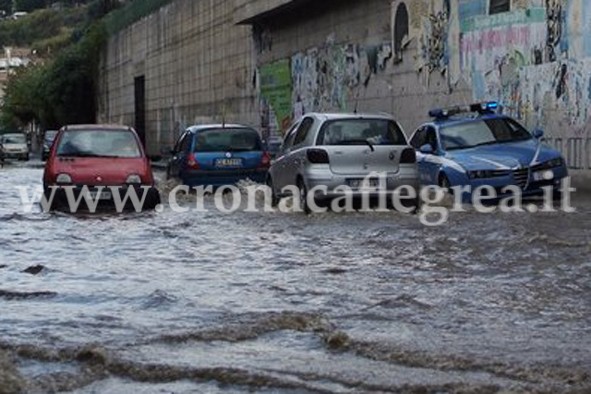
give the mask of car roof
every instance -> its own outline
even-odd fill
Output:
[[[125,125],[109,124],[78,124],[74,125],[68,125],[63,127],[62,130],[73,131],[99,130],[104,131],[119,131],[126,130],[130,131],[133,129],[130,127]]]
[[[303,115],[306,116],[310,116],[326,121],[330,120],[351,119],[375,119],[394,120],[393,116],[389,114],[383,113],[324,113],[313,112]]]
[[[254,129],[253,127],[247,125],[237,124],[201,124],[197,125],[194,125],[186,127],[188,131],[192,132],[196,132],[211,129],[222,129],[229,128],[234,129],[238,128],[251,129],[255,130]]]

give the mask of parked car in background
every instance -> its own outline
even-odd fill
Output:
[[[153,209],[160,201],[160,194],[156,188],[150,163],[135,130],[129,127],[120,125],[75,125],[62,127],[56,137],[46,163],[43,178],[44,189],[46,197],[50,198],[52,186],[57,188],[52,208],[66,208],[67,196],[61,186],[73,186],[77,199],[86,185],[92,198],[99,200],[100,205],[111,205],[115,202],[110,187],[117,187],[122,198],[129,188],[134,188],[140,199],[144,192],[143,187],[148,189],[143,209]]]
[[[0,136],[1,142],[2,140],[3,151],[5,159],[29,160],[29,148],[26,135],[21,133],[8,133]]]
[[[495,101],[453,108],[432,110],[428,113],[434,119],[424,124],[417,129],[411,138],[411,143],[417,151],[418,162],[422,183],[430,185],[439,185],[447,188],[457,186],[470,186],[472,191],[479,186],[489,185],[495,188],[497,196],[502,196],[503,188],[512,185],[518,186],[524,196],[542,194],[542,186],[550,186],[558,190],[562,179],[568,175],[567,166],[560,152],[543,144],[540,140],[543,135],[542,130],[537,130],[532,134],[514,119],[498,113],[498,105]],[[467,191],[462,193],[462,200],[469,203],[472,199],[472,193]]]
[[[172,152],[172,156],[167,167],[167,178],[179,178],[182,183],[191,187],[202,185],[206,186],[211,185],[215,187],[234,184],[241,180],[249,179],[255,182],[263,183],[270,165],[271,157],[265,149],[259,133],[251,127],[235,124],[208,124],[189,127],[179,138]]]
[[[272,158],[275,158],[280,150],[283,141],[281,138],[277,136],[272,136],[274,137],[271,137],[265,141],[266,149],[268,151]]]
[[[419,181],[414,148],[410,146],[400,125],[390,115],[358,114],[340,114],[310,113],[298,120],[288,131],[280,151],[269,172],[267,183],[272,190],[274,203],[286,195],[281,191],[287,186],[297,186],[299,191],[300,206],[309,211],[306,203],[308,191],[318,186],[326,186],[329,192],[318,199],[328,199],[343,195],[337,187],[348,186],[355,196],[365,193],[364,186],[383,187],[385,192],[391,192],[403,185],[409,185],[418,189]],[[372,178],[363,183],[371,173],[378,173],[386,179],[386,185],[379,184],[380,179]]]
[[[44,135],[43,141],[42,154],[42,159],[44,162],[48,158],[52,144],[58,132],[58,130],[47,130]]]

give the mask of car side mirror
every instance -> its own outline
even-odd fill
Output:
[[[542,129],[538,128],[533,131],[533,136],[537,139],[541,139],[544,135],[544,131]]]
[[[433,147],[429,144],[424,144],[426,145],[422,145],[419,150],[422,154],[433,154],[434,152],[434,151]]]

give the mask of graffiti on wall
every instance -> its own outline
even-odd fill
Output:
[[[471,76],[474,98],[479,101],[492,97],[498,97],[508,90],[515,81],[519,68],[537,63],[535,54],[545,48],[546,31],[545,12],[543,8],[528,10],[520,10],[488,16],[479,16],[468,18],[461,23],[460,58],[460,66],[462,70],[468,71]]]
[[[284,132],[289,126],[291,120],[311,111],[350,111],[354,109],[355,101],[368,86],[373,76],[384,71],[393,55],[393,51],[390,42],[379,45],[336,44],[329,42],[321,47],[312,48],[304,52],[297,53],[290,58],[261,67],[260,71],[261,109],[261,120],[264,134],[271,135]]]
[[[436,1],[432,4],[432,8],[428,15],[422,18],[421,25],[421,33],[419,41],[419,62],[418,69],[427,73],[427,75],[435,71],[441,72],[442,74],[446,72],[449,60],[448,43],[450,8],[449,0]]]

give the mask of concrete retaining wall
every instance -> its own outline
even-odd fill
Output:
[[[221,118],[224,113],[228,119],[257,125],[264,134],[280,134],[294,118],[307,111],[382,111],[394,114],[409,134],[424,120],[430,108],[484,100],[499,100],[506,112],[519,118],[530,127],[543,127],[548,141],[564,153],[571,169],[587,171],[591,168],[591,125],[588,112],[591,107],[591,27],[585,22],[591,18],[591,3],[581,0],[513,0],[510,12],[490,14],[489,0],[322,0],[282,0],[176,1],[111,38],[104,66],[101,119],[134,124],[134,77],[146,75],[146,128],[149,151],[154,152],[170,144],[178,129],[192,123]]]

